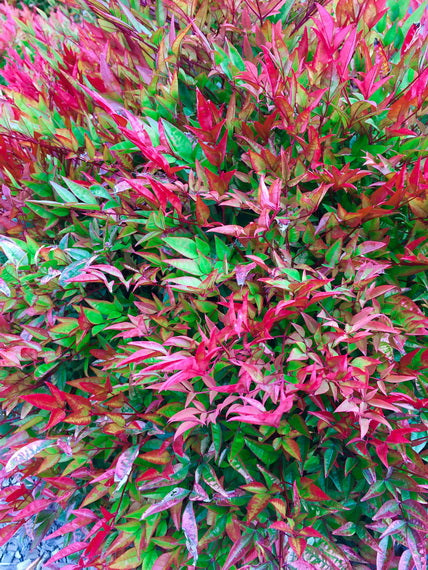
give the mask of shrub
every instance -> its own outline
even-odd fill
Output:
[[[64,6],[49,15],[2,5],[2,83],[0,149],[2,187],[0,301],[2,480],[14,475],[16,483],[1,490],[1,544],[31,520],[37,541],[64,534],[67,543],[44,567],[157,570],[174,568],[271,569],[426,569],[428,396],[424,365],[426,359],[427,213],[426,107],[427,89],[425,5],[413,1],[351,0],[323,3],[268,0],[123,1],[86,0],[79,3],[82,17],[76,18]],[[50,535],[50,525],[58,518],[65,524]]]

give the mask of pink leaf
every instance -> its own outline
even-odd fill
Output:
[[[137,445],[131,447],[127,449],[119,456],[115,469],[114,480],[118,484],[116,490],[119,490],[126,482],[129,475],[130,474],[135,460],[138,456],[140,447]]]
[[[402,520],[396,520],[389,524],[389,525],[386,530],[382,533],[381,538],[380,536],[381,539],[390,535],[396,534],[401,529],[406,525],[406,522]]]
[[[226,235],[231,235],[237,237],[241,236],[244,232],[244,228],[238,225],[224,225],[214,228],[208,229],[207,232],[214,232]]]
[[[407,527],[405,532],[406,544],[412,555],[416,570],[426,570],[427,566],[426,561],[427,548],[426,543],[426,538],[415,530],[409,527]]]
[[[183,512],[182,519],[182,528],[184,532],[186,539],[186,546],[189,553],[193,558],[193,562],[195,565],[198,557],[198,530],[194,512],[193,503],[189,501],[185,508]]]

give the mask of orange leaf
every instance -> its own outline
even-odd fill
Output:
[[[274,507],[281,516],[285,518],[287,515],[287,507],[286,502],[279,498],[274,498],[270,500],[270,504]]]
[[[248,513],[247,518],[248,522],[250,522],[256,518],[266,507],[270,501],[270,497],[267,495],[255,494],[248,503],[247,512]]]
[[[164,465],[168,464],[171,458],[169,454],[166,450],[160,453],[159,450],[153,450],[140,455],[140,458],[150,463],[157,465]]]
[[[321,488],[314,484],[312,480],[304,476],[301,480],[301,486],[300,484],[299,494],[301,498],[310,501],[319,501],[332,500]]]

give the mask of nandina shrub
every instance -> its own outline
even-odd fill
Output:
[[[37,542],[64,535],[65,546],[43,568],[156,569],[190,568],[257,569],[426,569],[427,461],[426,307],[427,261],[426,15],[423,4],[415,1],[347,0],[332,2],[174,0],[111,2],[90,0],[45,14],[1,6],[2,84],[0,146],[2,188],[0,297],[2,481],[14,480],[0,490],[0,543],[31,524]],[[64,523],[58,531],[49,529],[55,520]]]

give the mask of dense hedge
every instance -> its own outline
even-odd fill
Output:
[[[64,534],[66,545],[44,568],[148,569],[196,568],[249,569],[426,569],[428,400],[426,379],[427,237],[427,17],[424,4],[415,0],[342,0],[321,3],[280,0],[78,0],[46,14],[27,8],[0,7],[1,92],[0,141],[1,213],[0,321],[1,479],[21,474],[21,482],[0,491],[0,543],[5,543],[29,520],[37,541]],[[49,535],[55,519],[63,520],[65,526]]]

